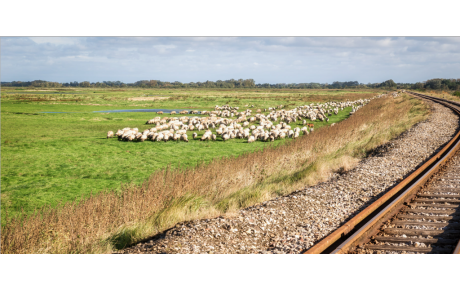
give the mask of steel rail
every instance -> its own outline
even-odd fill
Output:
[[[344,253],[349,249],[357,246],[370,240],[371,236],[378,232],[381,225],[395,214],[407,203],[414,197],[418,190],[422,189],[425,183],[454,155],[456,151],[460,149],[460,132],[458,132],[443,149],[380,198],[328,236],[303,253],[306,254],[319,254],[343,241],[332,253]],[[408,92],[410,94],[422,98],[428,99],[442,104],[460,115],[460,110],[451,105],[460,106],[459,103],[438,98],[424,95],[418,93]],[[460,241],[455,251],[460,252]],[[352,230],[356,233],[351,234]]]
[[[460,254],[460,241],[459,241],[453,253],[454,254]]]

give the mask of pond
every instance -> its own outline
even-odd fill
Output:
[[[115,113],[134,112],[157,112],[161,111],[166,114],[173,112],[171,111],[176,111],[176,113],[180,113],[178,112],[182,111],[186,109],[121,109],[117,110],[111,110],[95,111],[91,112],[94,113]],[[42,113],[85,113],[83,112],[39,112]],[[191,110],[187,110],[190,113]],[[202,112],[198,111],[199,114]]]
[[[18,94],[75,94],[77,93],[69,92],[53,92],[35,91],[17,91],[15,92],[5,92],[3,93]]]
[[[182,111],[186,109],[122,109],[118,110],[111,110],[97,111],[93,111],[93,113],[111,113],[130,112],[157,112],[161,111],[164,113],[171,113],[172,111],[176,111],[176,113],[180,113],[178,112]],[[188,110],[186,111],[190,112],[190,110]]]

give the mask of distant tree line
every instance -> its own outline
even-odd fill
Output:
[[[125,83],[118,81],[88,82],[90,81],[62,83],[39,80],[23,82],[19,81],[7,82],[1,82],[1,86],[24,87],[39,87],[60,88],[71,87],[94,88],[123,88],[127,87],[150,88],[255,88],[256,86],[254,79],[231,79],[224,81],[220,80],[214,81],[182,83],[178,81],[171,82],[156,80],[143,80],[132,83]]]
[[[290,89],[352,89],[367,88],[390,89],[427,90],[453,90],[460,91],[460,79],[451,79],[435,78],[423,82],[409,83],[395,83],[392,79],[379,83],[372,83],[364,84],[357,81],[347,81],[343,82],[335,81],[331,84],[310,82],[311,83],[277,83],[273,84],[265,83],[257,85],[253,79],[236,79],[199,82],[182,83],[178,81],[171,82],[156,80],[143,80],[132,83],[124,83],[120,81],[114,81],[92,82],[87,81],[79,82],[75,81],[66,83],[52,82],[40,80],[21,82],[22,81],[5,82],[1,82],[1,86],[22,87],[57,88],[75,87],[90,88],[127,88],[131,87],[138,88],[230,88],[270,88],[281,89],[285,88]]]

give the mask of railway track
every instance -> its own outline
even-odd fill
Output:
[[[337,254],[346,253],[460,253],[460,132],[457,132],[453,139],[433,157],[392,189],[349,221],[308,250],[302,253],[308,254],[329,253]],[[460,115],[460,103],[433,97],[413,92],[407,92],[411,95],[439,103],[453,110],[456,114]]]

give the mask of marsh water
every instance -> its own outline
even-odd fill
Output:
[[[186,109],[119,109],[117,110],[111,110],[95,111],[91,112],[94,113],[115,113],[134,112],[157,112],[162,111],[162,112],[167,114],[173,112],[171,111],[176,111],[176,113],[180,113],[178,112],[182,111]],[[80,113],[78,112],[39,112],[42,113]],[[187,110],[189,112],[193,110]]]

